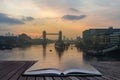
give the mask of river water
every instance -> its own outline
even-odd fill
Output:
[[[83,52],[79,50],[77,50],[77,49],[74,45],[70,45],[69,47],[64,50],[59,50],[55,49],[54,44],[49,44],[45,46],[41,45],[35,45],[27,47],[21,48],[14,48],[10,50],[0,50],[0,60],[13,60],[15,61],[20,60],[24,61],[25,60],[34,60],[49,61],[56,61],[58,62],[62,60],[69,59],[67,58],[80,61],[81,63],[85,61],[96,61],[101,60],[99,61],[103,60],[101,61],[106,60],[104,61],[109,60],[117,60],[116,58],[112,58],[100,57],[92,57],[85,55],[83,55]]]

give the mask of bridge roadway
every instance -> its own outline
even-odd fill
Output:
[[[60,35],[57,33],[46,33],[46,35]]]

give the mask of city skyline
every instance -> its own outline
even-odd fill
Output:
[[[107,28],[110,26],[115,26],[112,28],[119,28],[120,22],[119,24],[120,16],[120,12],[119,8],[120,4],[120,1],[116,0],[112,1],[106,0],[89,0],[85,1],[81,0],[59,0],[61,1],[53,0],[6,0],[1,0],[0,7],[0,34],[4,34],[8,32],[15,33],[13,34],[18,34],[25,33],[33,37],[40,36],[43,30],[45,30],[48,32],[57,32],[60,30],[64,32],[62,33],[66,36],[71,37],[82,36],[82,32],[87,29],[92,28]]]

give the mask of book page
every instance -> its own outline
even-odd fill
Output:
[[[62,72],[66,75],[69,74],[73,75],[71,74],[77,74],[75,75],[80,74],[78,75],[82,74],[81,75],[83,74],[86,75],[84,74],[89,75],[101,75],[101,73],[88,63],[86,62],[84,62],[80,63],[79,61],[75,60],[70,60],[67,62],[66,60],[64,63],[64,72]]]
[[[55,69],[44,69],[34,70],[28,71],[31,69],[27,70],[24,74],[25,75],[60,75],[61,73],[59,70]]]
[[[25,70],[24,75],[42,75],[46,74],[44,75],[49,74],[53,74],[54,76],[54,74],[58,75],[62,74],[61,73],[59,69],[59,65],[55,65],[54,63],[49,63],[40,61],[36,63],[26,71]]]

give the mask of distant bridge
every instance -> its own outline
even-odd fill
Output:
[[[47,35],[58,35],[59,36],[58,39],[60,41],[62,41],[62,31],[59,31],[59,33],[46,33],[46,31],[43,31],[42,35],[43,39],[43,44],[47,44],[46,34]]]

